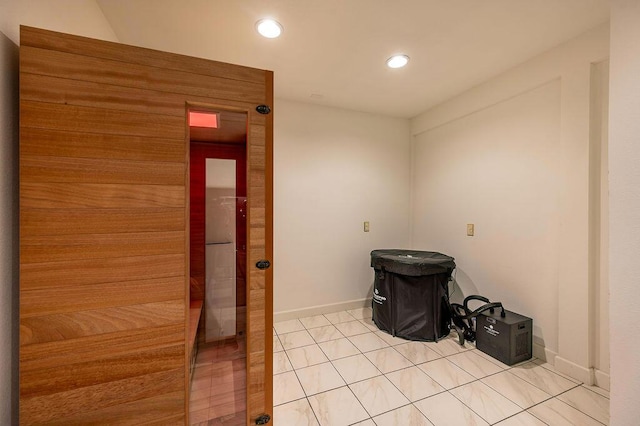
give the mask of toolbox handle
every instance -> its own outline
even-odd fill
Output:
[[[477,316],[478,314],[487,310],[490,310],[490,313],[494,313],[494,308],[501,308],[500,316],[503,318],[506,316],[504,309],[501,302],[491,302],[488,298],[478,295],[470,295],[465,298],[463,302],[464,308],[465,313],[467,314],[464,319],[465,319]],[[486,303],[473,311],[469,311],[468,305],[471,300],[478,300]]]
[[[478,317],[477,316],[488,309],[492,314],[495,308],[500,308],[501,312],[500,315],[503,319],[506,315],[504,308],[501,302],[491,302],[485,297],[477,295],[470,295],[463,300],[463,305],[455,303],[449,303],[449,306],[454,327],[458,335],[460,346],[464,345],[465,339],[471,342],[475,341],[476,335],[475,327],[471,319]],[[473,311],[469,310],[468,305],[470,300],[479,300],[486,303]]]

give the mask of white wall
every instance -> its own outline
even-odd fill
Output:
[[[409,121],[276,99],[274,114],[274,309],[276,313],[350,301],[361,301],[369,295],[373,281],[369,252],[377,248],[409,248],[410,150]],[[363,232],[363,221],[370,221],[370,233]]]
[[[414,180],[413,245],[419,249],[439,251],[456,257],[456,280],[464,295],[479,294],[504,303],[508,309],[535,318],[534,331],[537,342],[556,351],[558,339],[557,324],[558,319],[557,282],[559,267],[559,195],[560,118],[560,81],[555,80],[543,86],[417,135],[414,150],[415,176]],[[466,236],[466,223],[475,224],[475,237]]]
[[[117,39],[94,0],[0,0],[0,228],[3,232],[0,236],[0,425],[17,424],[18,382],[18,245],[17,226],[18,222],[17,167],[18,139],[18,60],[19,26],[21,24],[113,41]]]
[[[115,33],[109,24],[95,0],[0,0],[0,31],[10,38],[14,43],[19,44],[19,26],[24,25],[110,41],[118,41]]]
[[[591,310],[595,313],[589,317],[591,321],[589,325],[594,334],[595,341],[591,349],[591,358],[596,372],[595,381],[601,385],[607,382],[606,377],[601,377],[601,373],[608,375],[610,371],[609,344],[609,189],[608,162],[608,139],[609,61],[607,60],[592,65],[591,106],[590,165],[590,243],[590,278],[593,283],[592,293],[590,298]]]
[[[595,341],[595,332],[589,327],[590,303],[593,291],[589,273],[589,253],[590,111],[591,65],[608,57],[608,27],[600,27],[533,59],[415,118],[411,123],[414,137],[413,228],[413,248],[441,250],[457,259],[458,279],[466,294],[476,292],[504,302],[507,308],[533,317],[537,356],[545,356],[563,372],[587,382],[592,381],[590,350]],[[466,223],[476,224],[476,237],[466,237]]]
[[[636,425],[640,416],[640,343],[637,321],[640,316],[639,290],[640,264],[638,257],[640,250],[640,135],[640,53],[640,3],[636,0],[613,0],[611,12],[610,110],[609,121],[610,219],[610,316],[612,326],[610,332],[611,364],[611,425]]]

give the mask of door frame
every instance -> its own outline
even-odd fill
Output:
[[[225,111],[247,113],[247,131],[245,144],[246,166],[247,227],[246,232],[246,322],[247,424],[254,424],[258,415],[266,414],[272,417],[273,401],[273,267],[260,271],[255,264],[264,258],[273,264],[273,112],[266,113],[264,143],[264,148],[255,142],[261,135],[251,134],[251,116],[254,112],[249,109],[220,103],[204,103],[187,101],[185,105],[185,138],[187,162],[186,176],[190,176],[190,148],[191,144],[188,117],[188,111],[210,112]],[[252,165],[251,159],[262,154],[265,158],[264,171],[264,250],[261,254],[254,251],[251,244],[251,224],[253,208],[251,190],[251,170],[260,170],[260,166]],[[271,110],[273,102],[273,74],[269,71],[265,81]],[[264,393],[264,404],[265,410],[261,413],[251,409],[251,404],[258,404],[255,391]],[[252,315],[264,310],[264,325],[255,322],[261,315],[251,321]],[[189,293],[189,280],[188,271],[190,263],[187,255],[187,293]],[[186,195],[190,195],[189,179],[187,179]],[[190,206],[187,202],[187,218],[190,218]],[[190,243],[187,238],[187,248],[190,249]],[[255,338],[265,334],[263,339]],[[260,380],[261,376],[263,383],[261,387]],[[191,228],[188,222],[187,229]]]

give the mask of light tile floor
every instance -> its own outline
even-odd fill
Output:
[[[370,307],[276,323],[274,327],[274,425],[279,426],[319,425],[324,426],[359,425],[363,426],[478,425],[498,424],[502,426],[553,425],[596,425],[609,424],[609,392],[584,385],[554,371],[552,366],[536,359],[510,367],[477,350],[473,344],[458,345],[454,334],[439,342],[411,342],[382,333],[372,322]]]
[[[216,426],[220,425],[233,426],[240,426],[245,425],[246,411],[246,352],[244,338],[240,337],[236,340],[205,345],[199,349],[190,389],[190,424],[200,426]]]

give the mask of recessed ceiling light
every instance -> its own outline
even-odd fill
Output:
[[[401,68],[405,66],[408,62],[410,58],[406,55],[395,55],[387,59],[386,63],[389,68]]]
[[[280,36],[283,30],[282,25],[276,21],[272,19],[262,19],[256,23],[256,28],[259,33],[263,36],[267,38],[276,38]]]

